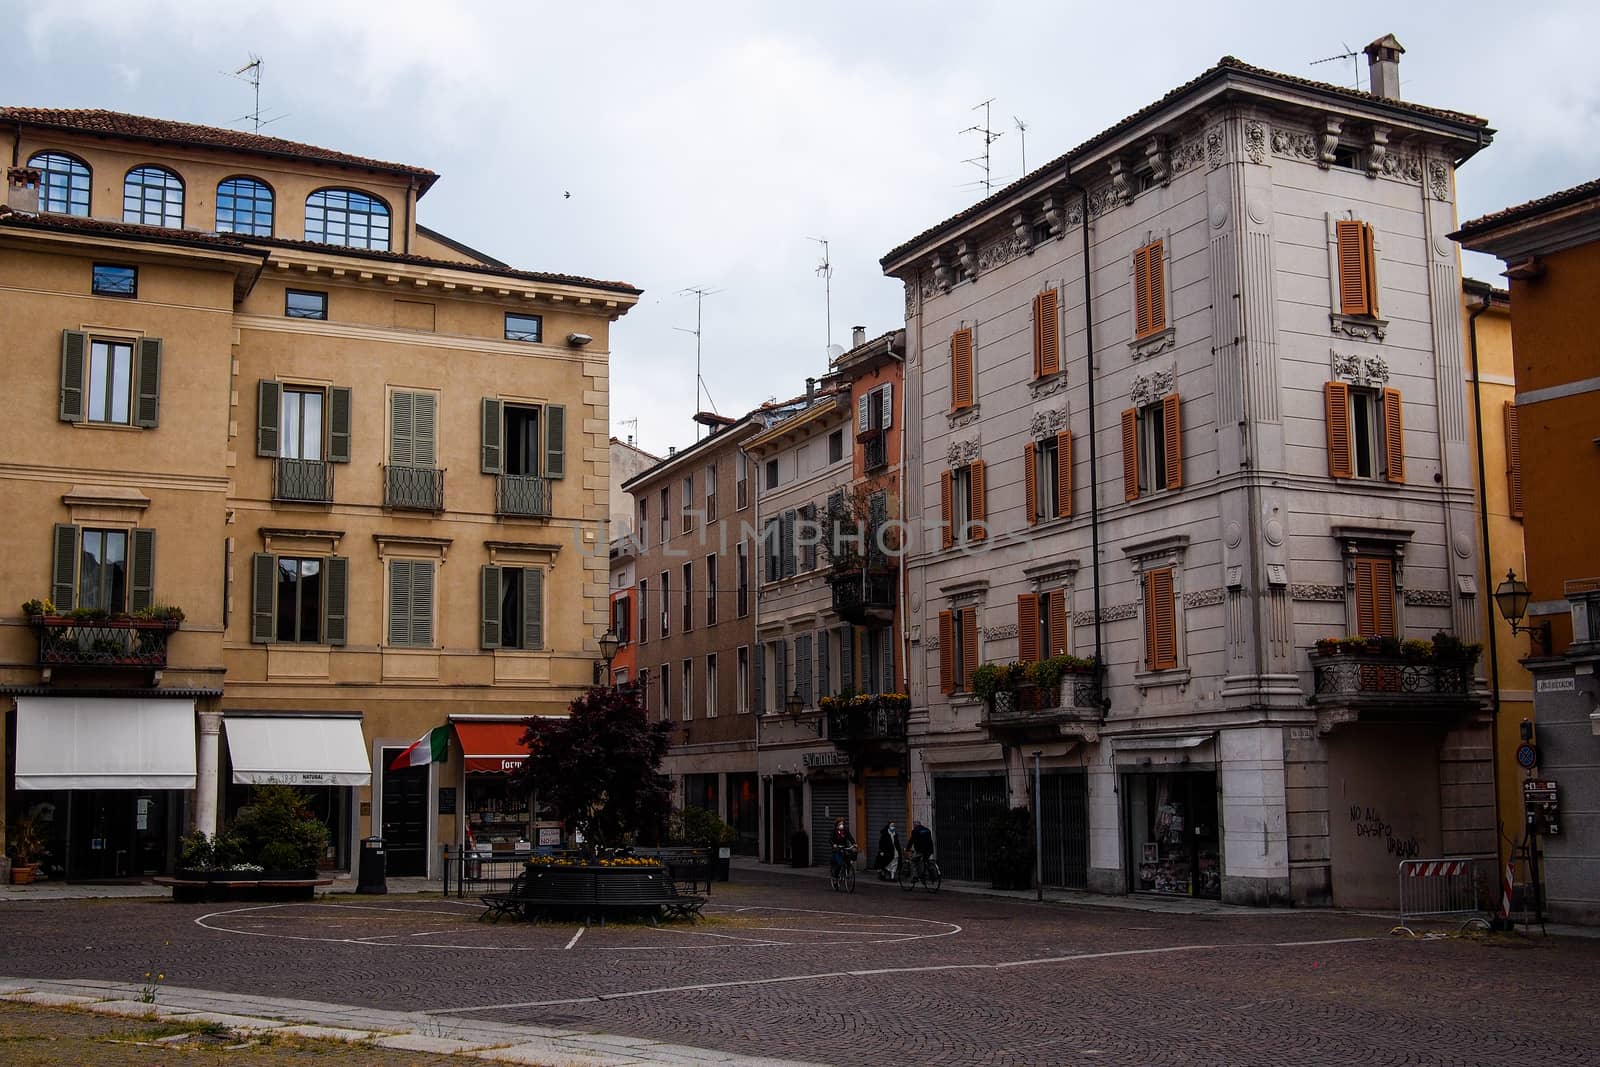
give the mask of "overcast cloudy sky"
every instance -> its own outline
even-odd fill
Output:
[[[1405,46],[1401,90],[1407,99],[1484,115],[1499,132],[1494,145],[1463,168],[1458,182],[1464,219],[1600,176],[1600,80],[1593,76],[1600,7],[1590,2],[1352,2],[1336,5],[1165,3],[1124,4],[883,2],[737,3],[343,3],[206,4],[0,0],[0,104],[103,108],[247,130],[250,89],[226,76],[256,53],[264,58],[262,102],[273,135],[434,169],[444,176],[420,205],[420,221],[520,267],[632,281],[647,294],[613,331],[613,432],[636,417],[641,444],[655,451],[692,442],[694,342],[691,285],[722,290],[705,301],[704,371],[716,409],[735,414],[775,395],[792,395],[825,366],[826,328],[817,236],[831,241],[833,340],[864,323],[873,335],[902,322],[900,285],[882,277],[876,261],[888,249],[982,196],[979,171],[961,161],[982,151],[977,135],[956,132],[982,118],[972,105],[994,97],[994,176],[1003,181],[1021,174],[1020,116],[1035,167],[1203,71],[1224,54],[1287,73],[1351,84],[1352,63],[1309,64],[1393,31]],[[1470,262],[1467,273],[1492,279],[1495,261]]]

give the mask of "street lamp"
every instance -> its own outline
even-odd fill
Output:
[[[790,716],[797,716],[804,707],[804,702],[797,688],[786,698],[785,705],[785,709]]]
[[[1508,570],[1507,579],[1496,588],[1493,597],[1502,616],[1510,624],[1513,634],[1529,633],[1548,654],[1551,647],[1551,623],[1547,620],[1537,625],[1519,626],[1520,620],[1524,617],[1530,601],[1530,588],[1517,577],[1514,570]]]
[[[599,650],[605,663],[607,685],[611,684],[613,679],[611,665],[620,647],[621,643],[614,628],[607,630],[599,640]]]

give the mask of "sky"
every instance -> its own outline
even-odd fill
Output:
[[[888,249],[982,198],[981,139],[982,101],[989,99],[995,188],[1069,149],[1230,55],[1288,74],[1351,85],[1366,60],[1312,64],[1393,32],[1403,44],[1402,97],[1487,117],[1497,137],[1457,175],[1462,221],[1600,176],[1600,91],[1590,43],[1600,34],[1600,4],[1554,0],[1512,8],[1489,2],[1206,3],[1148,0],[1140,6],[1049,2],[576,3],[290,2],[226,5],[128,0],[0,0],[0,105],[99,108],[249,130],[252,89],[229,73],[261,56],[263,133],[366,156],[429,167],[443,176],[419,205],[419,221],[518,267],[631,282],[646,294],[612,330],[612,432],[659,454],[694,442],[697,407],[738,415],[766,400],[803,392],[805,377],[825,372],[829,339],[846,347],[854,324],[874,335],[903,324],[903,289],[877,266]],[[706,288],[700,341],[707,394],[695,397],[696,302],[689,289]],[[1496,260],[1470,255],[1465,273],[1501,284]],[[822,247],[825,238],[832,267],[830,316],[819,269]]]

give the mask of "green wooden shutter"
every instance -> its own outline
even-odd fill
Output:
[[[275,617],[277,574],[277,561],[274,555],[257,552],[252,559],[251,614],[251,642],[264,643],[272,641],[275,637]]]
[[[258,383],[258,409],[257,454],[264,457],[275,457],[279,455],[280,447],[281,399],[282,385],[275,381],[263,380]]]
[[[76,567],[78,559],[78,529],[77,525],[57,524],[54,528],[53,572],[50,598],[58,612],[67,612],[75,606],[76,581]]]
[[[530,650],[540,650],[544,649],[544,572],[537,568],[526,568],[522,570],[523,582],[523,648]]]
[[[136,528],[131,533],[130,597],[129,611],[137,611],[151,607],[153,603],[154,573],[155,557],[154,551],[155,531],[149,528]]]
[[[502,568],[492,565],[485,565],[480,568],[481,607],[480,618],[480,647],[487,649],[500,647],[502,639],[501,598]]]
[[[412,576],[411,617],[411,632],[412,642],[419,647],[431,647],[434,643],[433,613],[434,609],[434,564],[429,561],[413,561],[411,567]]]
[[[788,687],[788,639],[780,639],[774,645],[775,657],[774,672],[775,678],[776,710],[782,711],[787,709]]]
[[[436,396],[431,393],[420,392],[412,394],[413,430],[412,443],[414,466],[430,469],[436,467]]]
[[[388,644],[392,646],[406,646],[412,643],[411,621],[412,617],[412,601],[411,560],[390,560],[389,568]]]
[[[351,452],[352,390],[348,387],[331,387],[329,393],[329,440],[327,456],[329,462],[350,463]]]
[[[348,570],[348,558],[334,556],[323,560],[324,595],[323,641],[329,645],[345,645],[347,638]]]
[[[414,394],[403,391],[391,392],[391,436],[389,459],[391,465],[403,467],[415,466],[414,459]]]
[[[854,674],[855,668],[854,635],[853,627],[847,625],[840,628],[840,684],[842,693],[849,693],[854,691]]]
[[[62,421],[81,422],[86,418],[86,407],[84,394],[87,336],[84,332],[67,330],[62,335],[61,375],[59,401],[59,417]]]
[[[564,478],[565,470],[564,430],[565,418],[565,405],[546,404],[544,412],[545,416],[545,452],[544,473],[545,477],[555,479]]]
[[[159,399],[161,375],[162,343],[160,339],[146,337],[140,342],[137,375],[137,393],[135,409],[135,425],[146,428],[156,428],[159,422]]]
[[[752,649],[754,662],[753,667],[753,697],[752,706],[757,714],[765,713],[767,709],[766,698],[765,673],[766,650],[764,645],[757,643]]]
[[[483,398],[481,405],[481,468],[483,473],[499,474],[503,471],[502,424],[502,402],[494,398]]]

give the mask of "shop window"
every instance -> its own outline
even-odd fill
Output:
[[[488,847],[492,851],[498,849],[512,849],[531,838],[530,826],[533,814],[528,795],[524,789],[517,787],[511,774],[469,771],[465,775],[465,805],[468,846]]]
[[[1160,401],[1137,408],[1126,409],[1122,414],[1122,438],[1125,499],[1133,500],[1145,495],[1182,487],[1182,434],[1180,397],[1171,393]]]
[[[1130,856],[1133,864],[1131,889],[1141,892],[1220,899],[1222,874],[1218,818],[1217,779],[1214,772],[1132,773],[1123,777]]]

